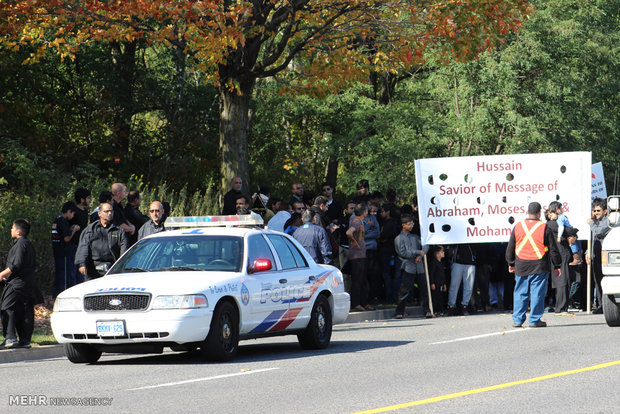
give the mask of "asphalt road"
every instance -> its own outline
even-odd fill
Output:
[[[146,356],[104,355],[96,365],[73,364],[62,358],[11,363],[1,366],[0,412],[92,412],[293,413],[352,413],[362,411],[378,412],[467,413],[620,413],[620,329],[607,327],[602,315],[546,316],[548,328],[513,329],[509,314],[495,313],[460,317],[430,319],[416,318],[344,324],[335,327],[330,348],[319,352],[300,350],[295,337],[283,337],[242,342],[239,357],[232,363],[202,363],[189,353],[168,353]]]

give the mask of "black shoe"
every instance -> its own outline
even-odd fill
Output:
[[[464,316],[469,316],[470,314],[468,310],[468,307],[464,306],[462,306],[461,310],[461,314]]]
[[[521,323],[517,323],[513,322],[512,326],[515,328],[518,328],[523,326],[523,324]]]
[[[603,310],[602,307],[599,307],[595,309],[592,312],[592,314],[603,314]]]
[[[539,321],[533,324],[531,323],[530,322],[529,327],[532,328],[547,327],[547,323],[543,321]]]
[[[32,347],[30,342],[19,342],[16,348],[29,349]]]

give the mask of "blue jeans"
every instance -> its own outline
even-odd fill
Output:
[[[529,304],[530,310],[529,323],[532,324],[539,322],[544,312],[544,301],[547,290],[547,281],[550,273],[544,273],[540,274],[534,274],[526,276],[515,276],[516,283],[514,290],[514,299],[513,322],[521,325],[526,319],[526,314]]]
[[[455,307],[458,293],[462,281],[463,284],[463,296],[461,302],[462,306],[468,306],[472,293],[475,280],[475,265],[470,265],[457,263],[453,263],[451,271],[451,280],[449,290],[448,307]]]

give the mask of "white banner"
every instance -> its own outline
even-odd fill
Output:
[[[603,166],[601,162],[592,164],[591,200],[594,200],[596,198],[601,198],[606,199],[607,197],[606,185],[603,170]]]
[[[572,225],[581,230],[578,235],[581,240],[589,238],[586,221],[590,216],[591,172],[591,152],[569,152],[568,153],[524,154],[424,159],[416,160],[416,179],[422,240],[424,244],[452,244],[494,242],[507,242],[515,223],[526,217],[529,203],[535,201],[542,205],[544,211],[551,201],[560,201]]]

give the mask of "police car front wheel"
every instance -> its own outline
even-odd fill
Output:
[[[101,351],[96,350],[93,346],[86,344],[63,344],[64,351],[68,359],[73,363],[94,363],[98,361],[102,353]]]
[[[238,312],[235,306],[227,301],[218,304],[214,312],[209,333],[206,339],[201,346],[201,351],[204,358],[210,361],[231,361],[236,355],[238,350],[239,334],[239,319]]]
[[[329,345],[332,331],[332,316],[329,302],[325,295],[319,295],[313,307],[309,324],[303,332],[298,335],[298,340],[302,348],[307,349],[324,349]]]

